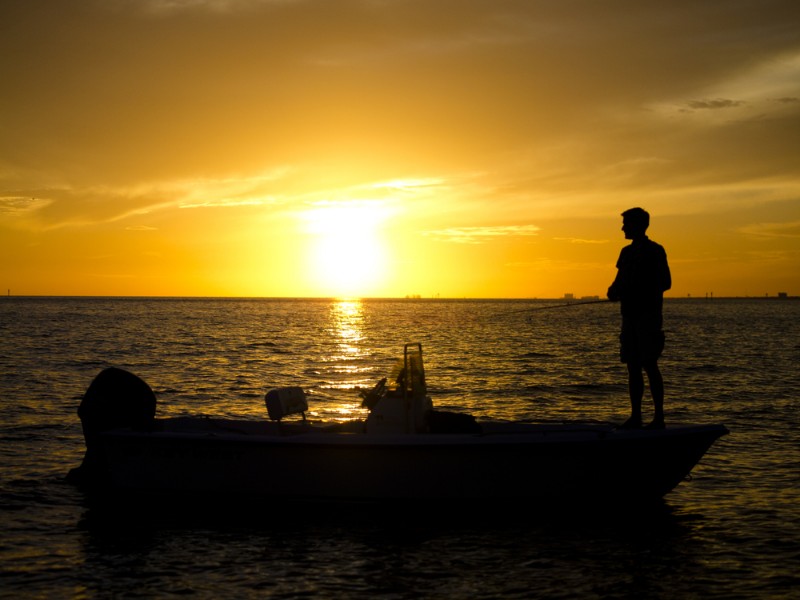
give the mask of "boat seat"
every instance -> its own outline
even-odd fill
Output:
[[[301,387],[285,387],[270,390],[265,396],[265,402],[269,417],[271,420],[280,422],[285,416],[293,414],[301,414],[304,422],[306,420],[305,413],[308,409],[308,405],[305,392]]]

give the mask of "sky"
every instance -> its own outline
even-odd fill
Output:
[[[800,14],[796,0],[608,0],[70,0],[10,0],[0,3],[0,291],[14,295],[539,298],[605,296],[623,240],[620,212],[639,205],[651,213],[650,237],[665,246],[674,278],[671,297],[800,295]]]

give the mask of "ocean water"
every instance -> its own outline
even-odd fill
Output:
[[[618,306],[605,303],[557,308],[544,301],[518,301],[15,298],[0,298],[0,595],[11,598],[212,597],[329,598],[800,598],[800,366],[800,302],[789,300],[668,300],[665,306],[666,351],[661,363],[666,382],[667,422],[724,423],[732,432],[713,446],[691,477],[660,503],[637,511],[480,506],[254,506],[227,512],[188,506],[186,511],[106,511],[63,480],[68,470],[80,463],[84,448],[77,407],[92,378],[107,365],[129,369],[150,383],[159,398],[158,416],[195,415],[265,418],[264,393],[273,386],[300,385],[310,393],[311,418],[338,420],[363,416],[357,392],[387,374],[405,342],[422,342],[430,391],[437,407],[474,413],[477,417],[548,422],[571,420],[619,423],[628,415],[625,369],[617,360]]]

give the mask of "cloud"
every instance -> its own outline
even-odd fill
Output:
[[[748,236],[765,239],[796,238],[800,238],[800,220],[789,222],[767,222],[750,224],[739,228],[738,231]]]
[[[606,244],[610,241],[606,239],[588,239],[574,238],[560,237],[556,237],[552,239],[559,241],[564,241],[568,242],[572,244],[586,244],[590,245],[599,244]]]
[[[201,202],[191,203],[181,203],[177,206],[182,209],[209,208],[229,208],[240,207],[261,206],[267,203],[269,199],[266,200],[252,198],[251,199],[239,200],[209,200]]]
[[[690,101],[686,104],[690,109],[699,110],[709,109],[713,110],[729,108],[741,106],[745,104],[745,102],[727,99],[716,99],[714,100],[700,100]]]
[[[775,112],[775,104],[783,104],[785,110],[796,110],[797,95],[800,90],[800,50],[796,47],[765,56],[759,60],[743,61],[740,68],[717,72],[711,71],[706,75],[709,79],[696,86],[693,92],[689,91],[687,95],[701,96],[699,99],[663,99],[651,105],[655,112],[668,115],[676,110],[685,113],[739,109],[736,114],[743,117],[754,114]]]
[[[500,238],[518,237],[530,237],[538,235],[540,227],[533,225],[512,225],[508,226],[484,226],[454,227],[424,231],[422,234],[444,242],[467,244],[480,244]]]
[[[15,196],[8,196],[4,197],[0,197],[0,215],[5,215],[9,217],[18,217],[30,214],[42,209],[49,205],[52,201],[46,199]]]
[[[436,190],[440,190],[444,187],[446,182],[444,178],[434,177],[428,178],[418,178],[398,179],[370,184],[366,187],[370,189],[381,190],[387,190],[393,192],[399,192],[405,194],[419,195],[420,194],[428,194]]]
[[[65,186],[36,190],[43,198],[31,198],[19,196],[0,198],[0,216],[17,219],[17,226],[39,230],[51,230],[73,226],[83,227],[123,221],[128,219],[181,208],[228,208],[232,209],[275,205],[281,202],[280,198],[272,193],[275,187],[291,170],[284,168],[277,168],[246,176],[233,177],[182,179],[146,182],[123,186],[94,185],[84,186]]]
[[[199,10],[219,15],[241,11],[252,10],[264,6],[290,4],[298,2],[303,0],[111,0],[111,3],[121,7],[126,7],[132,9],[142,9],[155,16],[169,16],[183,12]]]

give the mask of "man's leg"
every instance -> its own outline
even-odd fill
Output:
[[[653,399],[654,409],[654,417],[652,422],[648,427],[655,428],[664,428],[664,413],[663,409],[664,399],[664,387],[663,378],[656,361],[644,366],[644,369],[647,374],[651,394]]]
[[[642,422],[641,408],[644,391],[644,381],[641,364],[627,363],[630,401],[631,405],[631,416],[623,425],[623,427],[631,428],[640,427]]]

